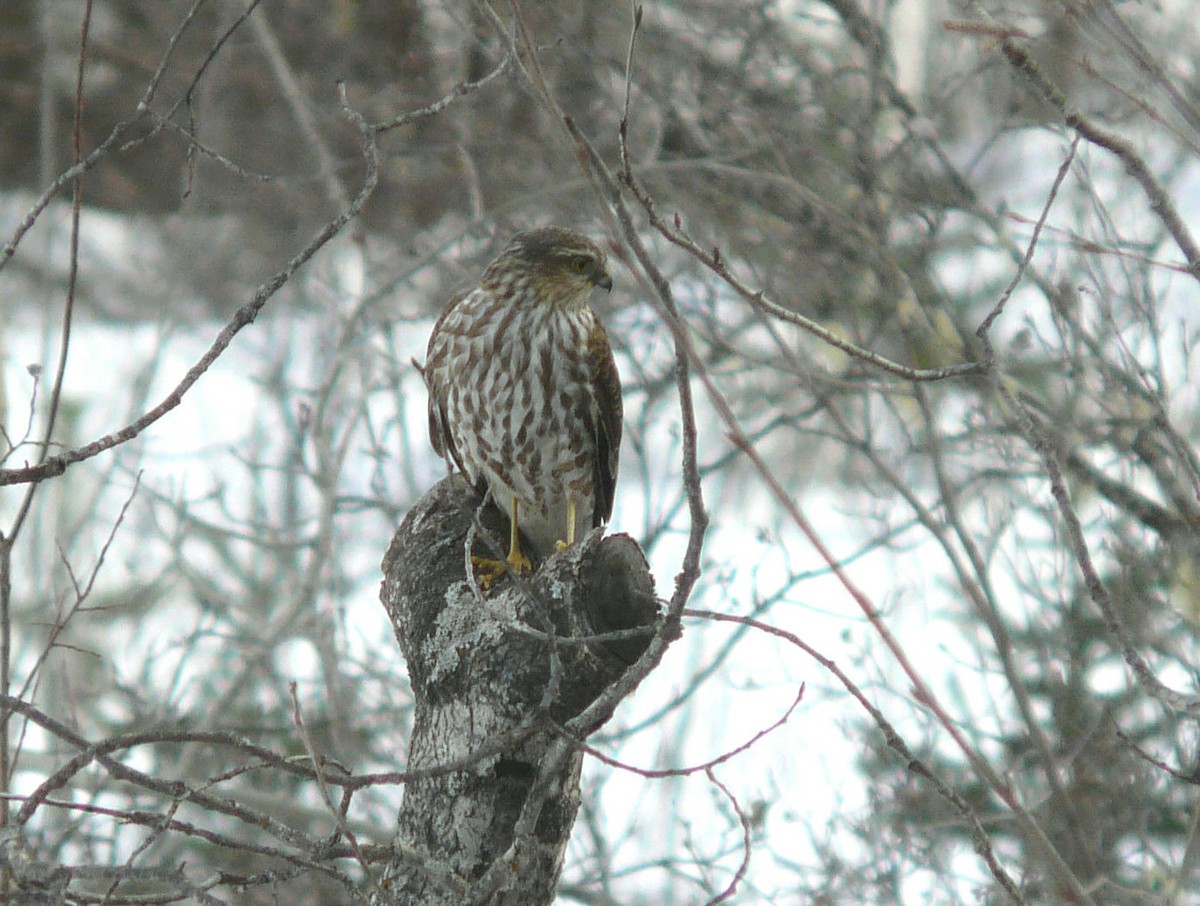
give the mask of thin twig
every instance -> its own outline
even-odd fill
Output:
[[[1053,205],[1074,160],[1081,137],[1077,134],[1072,141],[1067,154],[1060,165],[1034,228],[1025,253],[1010,281],[976,331],[976,336],[982,338],[986,336],[994,323],[1000,316],[1016,288],[1020,283],[1036,251],[1041,234]]]
[[[367,860],[356,836],[347,821],[345,813],[335,805],[330,794],[323,766],[324,761],[316,752],[312,738],[304,721],[295,680],[288,683],[289,694],[293,705],[293,720],[299,733],[315,775],[318,789],[323,802],[336,823],[340,834],[345,838],[353,855],[366,873],[368,868]],[[372,878],[372,883],[377,885],[377,880]]]
[[[582,740],[576,739],[575,742],[588,754],[607,765],[649,779],[661,779],[675,777],[684,777],[703,772],[708,772],[713,768],[729,761],[749,750],[761,740],[786,724],[803,699],[805,687],[802,683],[796,696],[783,714],[768,726],[758,731],[749,739],[743,743],[727,750],[707,761],[694,765],[678,768],[653,769],[640,767],[622,762],[603,753]],[[708,616],[706,611],[694,611],[685,608],[684,616]]]
[[[476,81],[464,81],[459,83],[448,93],[438,100],[421,108],[401,114],[388,121],[372,125],[372,129],[378,133],[386,132],[409,124],[419,119],[435,115],[448,107],[458,99],[476,91],[489,83],[503,73],[512,62],[512,55],[507,53],[490,72]]]
[[[336,209],[344,209],[350,205],[351,200],[345,185],[338,176],[337,162],[324,136],[318,126],[308,97],[302,89],[264,10],[249,18],[249,24],[266,58],[271,71],[298,126],[316,155],[319,174],[329,200]]]
[[[708,780],[723,793],[733,809],[740,825],[742,833],[742,860],[729,883],[724,890],[706,902],[705,906],[714,906],[729,899],[734,896],[740,883],[744,878],[748,870],[752,852],[750,823],[740,804],[728,787],[717,778],[711,767],[705,770]]]

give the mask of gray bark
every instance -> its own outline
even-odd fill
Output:
[[[629,536],[604,537],[596,530],[568,550],[552,556],[521,580],[506,576],[487,592],[467,580],[464,549],[474,518],[480,518],[474,553],[502,557],[508,530],[506,518],[459,479],[446,479],[425,495],[406,516],[384,559],[382,597],[406,660],[415,697],[415,714],[406,770],[419,773],[406,784],[394,854],[376,899],[383,904],[547,904],[552,901],[566,846],[578,807],[582,752],[561,727],[597,699],[647,647],[657,611],[652,580],[642,552]],[[612,639],[611,633],[642,626],[642,633]]]

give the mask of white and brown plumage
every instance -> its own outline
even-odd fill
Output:
[[[543,557],[611,517],[622,426],[622,407],[619,380],[608,339],[588,301],[595,286],[612,289],[604,252],[583,234],[560,228],[542,228],[519,233],[487,268],[478,287],[452,300],[433,328],[423,372],[429,391],[429,426],[432,445],[439,455],[449,458],[474,484],[487,486],[497,504],[509,514],[512,528],[507,562],[519,573],[530,565],[519,544],[523,532],[534,554]]]

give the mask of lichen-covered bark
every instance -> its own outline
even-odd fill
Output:
[[[571,548],[548,559],[522,581],[506,577],[485,593],[472,585],[465,572],[464,546],[481,501],[474,491],[459,479],[446,479],[424,496],[405,518],[384,559],[382,597],[407,662],[417,705],[406,770],[417,771],[449,767],[408,781],[400,813],[396,853],[385,874],[380,902],[415,904],[495,903],[528,906],[551,902],[578,804],[582,754],[556,729],[592,703],[644,650],[650,635],[573,644],[568,641],[622,629],[653,626],[656,610],[652,580],[639,547],[627,536],[602,537],[596,531]],[[475,552],[489,555],[487,531],[504,547],[508,522],[491,506],[478,514],[483,523]]]

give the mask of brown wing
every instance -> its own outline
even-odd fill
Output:
[[[588,355],[591,383],[598,410],[595,430],[596,450],[593,481],[595,502],[592,522],[593,528],[608,520],[612,514],[623,422],[623,412],[620,381],[612,351],[603,327],[596,321],[588,337]]]
[[[449,312],[469,294],[468,290],[455,295],[440,315],[433,328],[427,348],[426,362],[423,367],[414,362],[426,385],[428,394],[428,426],[431,445],[438,456],[452,460],[457,469],[470,479],[454,442],[445,410],[446,387],[435,386],[432,376],[439,357],[445,354],[444,346],[440,341],[440,330]]]

